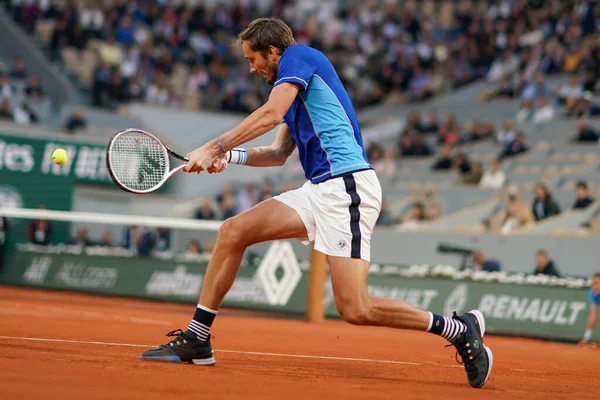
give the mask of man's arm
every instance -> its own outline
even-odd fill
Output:
[[[273,143],[269,146],[250,148],[247,150],[248,154],[248,159],[247,166],[262,167],[279,166],[283,165],[295,149],[295,142],[287,125],[281,123]]]
[[[237,126],[220,136],[220,146],[216,139],[207,144],[214,154],[222,153],[221,145],[227,151],[263,135],[273,129],[280,123],[296,97],[298,93],[299,88],[297,84],[285,82],[274,87],[267,102],[262,106],[256,110]]]
[[[292,104],[298,93],[300,87],[293,83],[284,82],[276,86],[272,91],[268,101],[261,107],[255,111],[237,126],[221,136],[188,154],[189,161],[182,171],[189,172],[200,172],[205,169],[208,173],[221,172],[224,168],[224,162],[227,151],[267,133],[279,124]]]

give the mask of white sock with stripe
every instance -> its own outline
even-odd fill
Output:
[[[199,341],[204,342],[208,340],[210,336],[210,329],[218,311],[207,308],[198,303],[196,311],[192,320],[191,320],[186,332],[194,334]]]

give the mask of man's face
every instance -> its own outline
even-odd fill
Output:
[[[543,270],[546,266],[548,264],[548,260],[545,254],[541,253],[537,253],[535,258],[536,266],[537,266],[539,270]]]
[[[242,46],[244,57],[248,60],[250,67],[250,72],[262,76],[268,84],[274,84],[276,80],[278,72],[277,56],[276,49],[271,47],[267,53],[266,56],[261,53],[252,50],[248,41],[243,41]]]
[[[576,195],[577,199],[585,199],[588,197],[588,193],[587,189],[581,186],[578,186],[576,189]]]

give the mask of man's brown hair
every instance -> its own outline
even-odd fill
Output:
[[[296,43],[291,29],[286,23],[279,19],[275,18],[260,18],[251,22],[248,27],[241,32],[237,37],[242,41],[248,41],[252,50],[261,53],[265,55],[271,45],[279,50],[279,55],[283,54],[284,50]]]

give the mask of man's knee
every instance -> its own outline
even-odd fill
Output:
[[[243,217],[239,216],[235,216],[224,221],[220,228],[218,236],[218,244],[233,248],[243,248],[247,247],[251,244],[249,232],[247,230],[248,226],[243,221]]]
[[[336,299],[336,307],[338,312],[344,320],[353,325],[370,325],[370,311],[368,299],[366,300],[362,300],[358,299]]]

